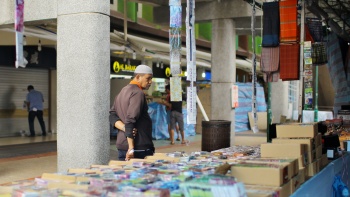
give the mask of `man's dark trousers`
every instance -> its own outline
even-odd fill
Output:
[[[45,124],[44,120],[43,119],[43,112],[42,110],[38,110],[36,111],[30,111],[28,117],[29,124],[30,130],[30,134],[31,136],[35,136],[34,124],[34,120],[36,116],[37,117],[41,127],[43,137],[44,136],[46,135]]]

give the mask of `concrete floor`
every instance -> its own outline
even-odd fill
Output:
[[[0,185],[20,180],[28,179],[32,179],[36,177],[40,177],[43,173],[50,173],[57,172],[57,152],[55,151],[36,154],[24,155],[7,158],[0,158]],[[170,141],[164,140],[153,140],[156,148],[156,152],[161,153],[165,153],[177,151],[184,151],[188,153],[201,150],[201,135],[198,134],[194,136],[189,136],[187,139],[191,142],[187,145],[183,145],[178,142],[174,145],[170,145]],[[30,143],[35,143],[56,141],[56,135],[54,134],[43,137],[39,136],[33,138],[25,137],[20,137],[0,138],[0,151],[6,151],[6,147],[12,147],[8,145],[26,144],[30,147]],[[266,133],[262,132],[255,134],[250,131],[243,132],[237,133],[236,132],[234,145],[253,145],[251,146],[259,145],[266,142]],[[115,160],[116,149],[112,138],[110,149],[111,153],[110,160]]]

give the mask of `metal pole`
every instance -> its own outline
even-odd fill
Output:
[[[300,67],[299,86],[299,90],[298,109],[298,121],[301,121],[302,114],[303,96],[304,79],[303,76],[304,66],[303,68],[304,62],[303,54],[304,52],[304,44],[305,36],[304,32],[305,14],[305,4],[304,0],[301,0],[301,22],[300,41]]]
[[[315,96],[314,103],[315,101],[314,108],[314,122],[318,122],[318,79],[319,81],[318,76],[318,66],[316,66],[315,69],[315,81],[314,79],[315,85]]]
[[[127,41],[127,19],[128,21],[127,16],[127,0],[124,0],[124,39],[126,43]]]
[[[270,135],[270,126],[272,122],[272,117],[271,102],[271,82],[268,82],[268,98],[267,96],[268,102],[268,106],[266,107],[268,107],[267,111],[268,109],[267,116],[267,142],[271,142]]]

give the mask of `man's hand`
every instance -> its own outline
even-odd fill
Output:
[[[132,158],[134,158],[134,149],[133,148],[131,149],[129,148],[126,154],[126,156],[125,160],[128,161]]]

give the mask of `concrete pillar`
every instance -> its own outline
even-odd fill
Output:
[[[57,134],[58,172],[65,172],[70,168],[84,168],[88,167],[92,164],[107,164],[109,160],[109,146],[110,148],[108,115],[110,94],[110,20],[109,16],[110,8],[109,1],[101,0],[61,0],[57,3],[58,8],[57,59]]]
[[[212,72],[211,87],[211,120],[227,120],[231,121],[231,146],[234,142],[235,128],[234,120],[235,122],[235,115],[234,110],[231,106],[231,86],[235,83],[236,79],[236,63],[235,65],[236,54],[235,45],[236,47],[235,34],[235,24],[233,19],[217,19],[212,21],[212,40],[211,44],[212,62],[211,74]]]

